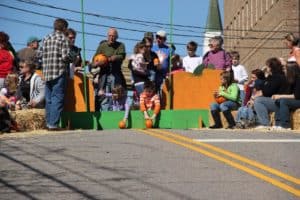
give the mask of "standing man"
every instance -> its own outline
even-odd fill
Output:
[[[113,87],[116,85],[121,85],[126,89],[126,82],[123,74],[121,68],[122,63],[126,56],[125,45],[122,43],[117,41],[118,35],[117,29],[113,28],[109,28],[107,35],[107,40],[101,41],[94,56],[94,57],[99,54],[104,54],[107,58],[108,63],[100,61],[92,63],[92,67],[100,67],[98,87],[98,91],[111,92]],[[101,107],[100,108],[98,102],[96,102],[96,109],[107,110],[108,108],[108,103],[109,103],[107,98],[100,100]]]
[[[17,52],[17,56],[19,61],[29,61],[36,64],[37,67],[38,65],[38,60],[37,51],[39,47],[39,42],[42,41],[38,38],[34,36],[31,36],[27,41],[27,47],[26,47],[22,49]]]
[[[46,101],[46,117],[47,129],[55,131],[61,130],[58,125],[64,105],[64,100],[66,85],[67,72],[69,65],[70,60],[69,55],[70,51],[69,42],[68,38],[64,35],[68,27],[68,23],[65,19],[57,18],[54,23],[54,32],[46,36],[43,40],[41,50],[42,59],[43,73],[46,83],[45,97]]]
[[[159,91],[160,92],[163,82],[166,77],[166,76],[169,71],[169,68],[170,52],[172,55],[173,51],[167,44],[166,46],[167,34],[165,31],[161,30],[156,33],[156,44],[153,45],[152,50],[153,51],[156,53],[159,59],[161,65],[161,69],[158,69],[156,75],[156,83],[157,91]]]

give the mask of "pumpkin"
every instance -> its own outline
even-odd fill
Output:
[[[118,123],[120,124],[118,124],[120,129],[125,129],[126,128],[126,124],[123,120]]]
[[[215,98],[216,102],[219,104],[224,103],[226,100],[226,98],[222,96],[219,96]]]
[[[152,120],[151,119],[147,119],[146,121],[145,119],[145,124],[146,128],[152,128],[153,124]]]
[[[106,66],[108,63],[108,58],[103,54],[99,54],[95,56],[93,60],[93,62],[103,62],[104,63],[103,66]]]
[[[160,64],[160,62],[158,58],[155,58],[153,61],[153,62],[155,66]]]

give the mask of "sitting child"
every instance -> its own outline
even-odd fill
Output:
[[[6,100],[7,105],[10,110],[15,110],[16,102],[16,96],[18,81],[18,75],[14,73],[9,73],[5,79],[4,84],[5,87],[1,89],[0,96],[1,94],[3,99],[4,97]]]
[[[160,100],[158,95],[156,94],[155,89],[155,85],[153,82],[149,81],[145,83],[143,92],[140,96],[140,110],[143,112],[145,120],[146,119],[150,119],[154,120],[159,113],[160,111]],[[150,117],[148,112],[149,110],[153,110],[153,115]]]
[[[234,128],[235,124],[235,121],[231,113],[231,111],[237,109],[241,102],[239,94],[239,89],[238,85],[234,82],[233,77],[230,72],[225,71],[221,73],[221,85],[219,88],[219,90],[214,93],[217,102],[216,103],[212,103],[210,107],[212,117],[213,117],[215,124],[209,127],[213,129],[221,128],[223,127],[220,116],[220,111],[224,113],[223,114],[227,121],[229,125],[228,128]]]
[[[35,72],[35,64],[30,61],[25,61],[20,63],[20,70],[19,85],[17,93],[18,100],[17,105],[21,107],[21,109],[28,108],[44,108],[45,92],[45,83],[40,76],[36,73]]]
[[[240,129],[250,128],[250,127],[255,125],[256,119],[254,109],[253,107],[254,103],[253,98],[254,98],[261,95],[261,88],[264,83],[265,76],[263,71],[259,69],[256,69],[251,72],[251,80],[245,86],[245,94],[244,105],[238,109],[238,111],[236,121],[236,128],[242,128]]]
[[[110,104],[108,110],[111,111],[125,111],[125,114],[123,120],[126,124],[127,119],[128,121],[128,116],[130,111],[131,103],[132,102],[131,98],[127,96],[127,93],[125,89],[121,85],[117,85],[112,89],[112,93],[104,93],[103,89],[99,91],[99,95],[102,96],[104,96],[108,98],[111,98]]]

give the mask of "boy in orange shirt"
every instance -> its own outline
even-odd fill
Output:
[[[160,111],[160,101],[159,97],[155,92],[155,85],[153,82],[149,81],[150,82],[145,82],[144,86],[144,90],[142,94],[141,92],[140,99],[140,110],[143,112],[145,120],[146,119],[150,119],[154,120]],[[153,114],[150,118],[148,112],[149,110],[153,110]]]

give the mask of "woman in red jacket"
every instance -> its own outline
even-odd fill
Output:
[[[4,81],[7,75],[13,71],[13,65],[14,57],[10,51],[8,49],[8,45],[9,37],[6,33],[2,32],[0,32],[0,89],[4,87]]]

